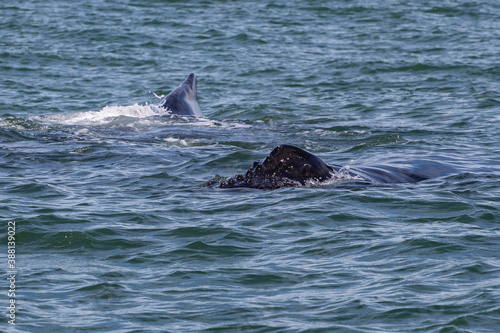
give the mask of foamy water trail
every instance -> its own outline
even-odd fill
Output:
[[[168,111],[157,106],[136,104],[131,106],[107,106],[99,111],[91,111],[68,114],[57,114],[41,117],[37,117],[37,120],[53,124],[70,125],[81,125],[85,126],[92,125],[97,126],[120,122],[127,123],[127,120],[140,119],[158,116],[169,115]]]
[[[155,105],[143,105],[136,104],[129,106],[107,106],[99,111],[90,111],[66,114],[56,114],[44,116],[34,116],[29,119],[42,124],[55,125],[82,126],[140,127],[168,123],[168,125],[185,125],[203,127],[243,128],[252,127],[239,121],[223,120],[217,120],[201,117],[196,117],[172,115],[170,111]]]

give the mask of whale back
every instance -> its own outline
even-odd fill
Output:
[[[454,167],[438,162],[423,160],[397,163],[400,166],[384,165],[378,165],[367,167],[345,167],[334,165],[328,165],[318,157],[300,148],[290,145],[279,145],[264,159],[258,162],[254,162],[253,166],[243,176],[242,174],[216,181],[211,181],[206,185],[221,188],[231,188],[242,187],[264,189],[274,189],[282,187],[290,187],[329,184],[337,186],[348,185],[348,186],[357,185],[361,186],[387,184],[417,183],[424,180],[446,176],[458,172]],[[334,183],[328,182],[334,179]]]

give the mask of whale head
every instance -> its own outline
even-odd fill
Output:
[[[263,160],[259,162],[254,162],[253,166],[247,171],[245,175],[239,175],[216,182],[212,182],[208,184],[220,188],[246,187],[264,189],[274,189],[284,187],[303,186],[309,181],[316,181],[320,182],[329,179],[332,175],[332,168],[325,163],[318,157],[300,148],[290,145],[279,145]]]
[[[173,114],[185,116],[189,116],[202,117],[203,115],[197,101],[197,79],[195,74],[191,73],[180,86],[175,89],[169,94],[167,96],[160,106],[168,110]]]

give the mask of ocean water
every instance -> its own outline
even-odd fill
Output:
[[[1,237],[3,332],[498,332],[500,328],[500,9],[497,1],[158,1],[119,0],[101,1],[1,1],[0,7],[0,201]],[[297,145],[336,165],[361,166],[422,160],[443,162],[458,169],[455,174],[414,184],[355,187],[319,186],[270,190],[212,188],[203,186],[216,176],[226,177],[241,173],[281,143]],[[198,100],[205,118],[169,117],[156,105],[192,71],[198,75]],[[8,222],[15,222],[16,297],[8,297]],[[15,326],[8,323],[9,300],[16,299]]]

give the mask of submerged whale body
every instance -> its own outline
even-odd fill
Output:
[[[401,168],[390,166],[376,166],[372,167],[348,168],[336,165],[328,165],[318,157],[298,147],[290,145],[278,145],[263,161],[255,162],[245,175],[241,174],[218,181],[211,181],[206,185],[221,188],[236,188],[240,187],[264,189],[275,189],[283,187],[298,187],[312,184],[316,185],[327,184],[329,180],[346,180],[360,184],[384,184],[413,183],[450,174],[455,170],[450,167],[434,162],[424,162],[412,168]]]
[[[278,145],[263,161],[255,162],[245,175],[241,174],[221,180],[211,181],[206,185],[221,188],[236,188],[241,187],[265,189],[275,189],[283,187],[291,187],[328,185],[330,181],[347,181],[359,184],[381,184],[414,183],[428,179],[443,176],[455,172],[455,170],[439,163],[425,161],[405,168],[390,166],[379,166],[354,168],[335,165],[329,165],[313,154],[295,146],[289,145]],[[180,86],[176,88],[161,102],[160,107],[165,108],[171,114],[185,116],[204,117],[197,102],[197,79],[195,74],[191,73]]]
[[[174,89],[171,93],[166,96],[165,100],[161,102],[160,106],[166,109],[171,112],[171,114],[186,116],[202,117],[203,115],[197,101],[197,79],[195,74],[191,73],[180,86]]]

